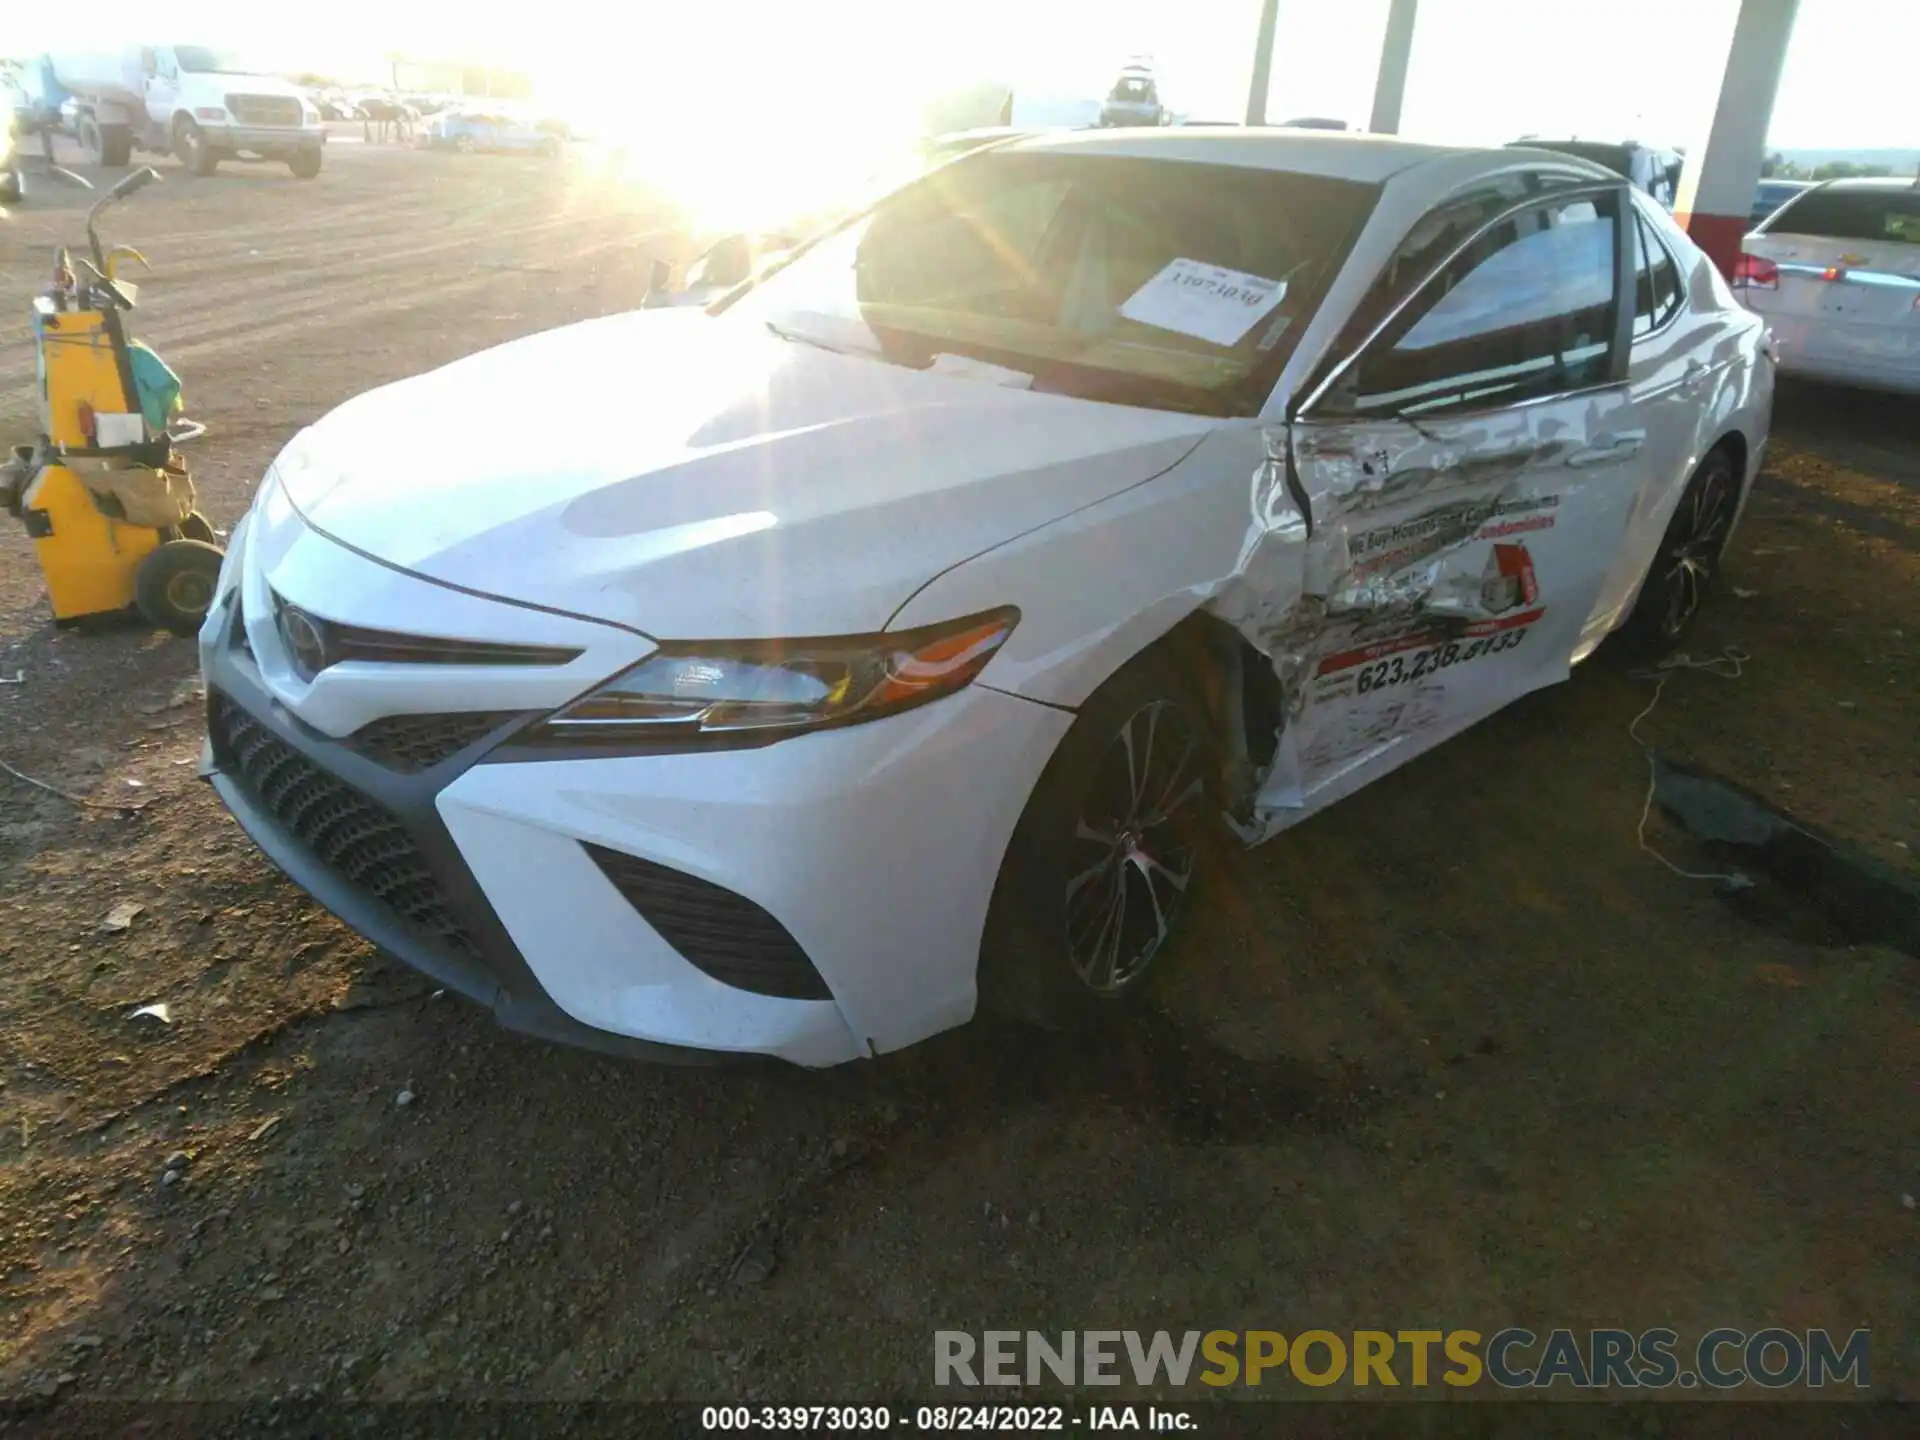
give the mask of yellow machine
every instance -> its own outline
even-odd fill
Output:
[[[64,248],[57,255],[52,286],[33,302],[42,433],[34,445],[18,446],[0,473],[0,499],[32,536],[58,624],[135,611],[155,626],[186,636],[196,633],[210,605],[223,556],[210,526],[194,509],[194,486],[177,446],[203,433],[204,427],[175,419],[179,386],[157,356],[128,340],[123,317],[134,305],[135,287],[114,274],[120,258],[145,259],[128,247],[103,254],[95,223],[103,210],[160,177],[149,167],[130,173],[88,211],[86,226],[92,259],[73,264]]]

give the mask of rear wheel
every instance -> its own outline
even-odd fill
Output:
[[[1739,502],[1741,480],[1733,453],[1724,445],[1711,452],[1696,469],[1680,499],[1647,574],[1634,607],[1618,632],[1619,648],[1627,658],[1644,658],[1672,648],[1690,627],[1713,584]]]
[[[191,538],[165,541],[141,560],[134,577],[136,608],[149,623],[180,636],[194,636],[205,619],[215,591],[223,556],[218,546]]]
[[[111,167],[126,166],[132,158],[133,138],[131,127],[120,125],[104,125],[100,127],[101,164]]]
[[[996,883],[980,971],[982,999],[1003,1014],[1053,1028],[1098,1020],[1135,998],[1167,963],[1190,907],[1197,880],[1215,846],[1209,792],[1215,769],[1211,727],[1196,693],[1161,655],[1148,655],[1123,668],[1082,710],[1029,799]]]

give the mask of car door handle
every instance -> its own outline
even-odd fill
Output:
[[[1573,467],[1586,467],[1615,462],[1629,457],[1638,451],[1646,439],[1647,433],[1644,429],[1614,431],[1597,437],[1590,446],[1572,453],[1566,462]]]

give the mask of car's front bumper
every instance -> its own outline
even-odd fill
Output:
[[[347,663],[303,686],[291,675],[268,615],[272,591],[338,621],[395,629],[397,614],[432,616],[452,603],[467,613],[429,628],[472,635],[485,612],[517,639],[530,613],[391,572],[307,530],[287,546],[245,544],[202,638],[202,662],[215,715],[204,769],[224,802],[275,863],[353,928],[444,985],[489,1006],[506,1026],[567,1043],[648,1055],[761,1054],[819,1067],[908,1044],[970,1018],[982,926],[1003,851],[1026,798],[1071,715],[982,687],[896,718],[746,750],[550,760],[507,742],[541,713],[586,688],[579,679],[557,680],[551,693],[482,694],[489,676],[413,674],[433,667]],[[756,909],[782,926],[824,985],[825,998],[792,998],[725,982],[662,938],[659,916],[613,882],[591,847],[638,860],[736,904],[695,918],[710,929]],[[421,771],[401,774],[369,755],[362,741],[369,715],[476,709],[499,715],[497,725]],[[233,643],[234,594],[246,594],[245,646]],[[648,645],[626,632],[613,632],[627,655]]]

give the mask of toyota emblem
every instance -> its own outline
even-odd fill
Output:
[[[311,681],[328,663],[324,633],[319,622],[297,607],[283,605],[277,616],[279,634],[302,680]]]

